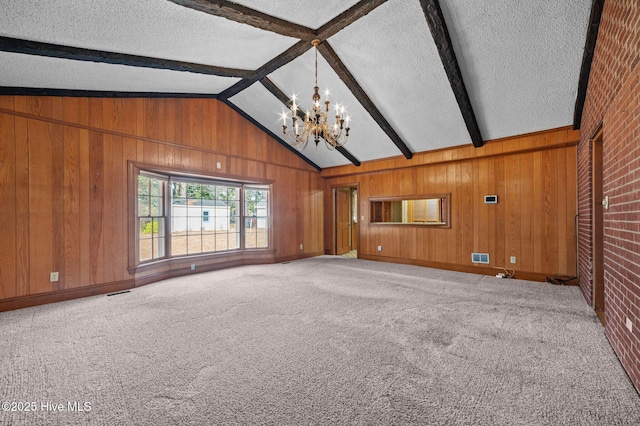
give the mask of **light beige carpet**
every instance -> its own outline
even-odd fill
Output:
[[[0,314],[0,401],[35,403],[35,412],[0,411],[0,425],[70,425],[356,424],[513,425],[640,425],[640,400],[606,340],[598,320],[576,288],[344,258],[324,256],[282,264],[243,267],[167,280],[111,297],[99,296]],[[88,403],[91,411],[68,412],[70,402]],[[47,404],[62,404],[64,411],[46,410]]]

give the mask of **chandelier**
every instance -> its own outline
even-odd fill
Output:
[[[281,117],[283,121],[283,132],[285,136],[285,140],[290,143],[294,143],[299,150],[303,150],[307,145],[309,139],[312,135],[317,148],[321,137],[328,149],[333,149],[345,145],[348,139],[349,133],[349,116],[345,116],[345,108],[337,103],[334,108],[335,114],[335,120],[332,125],[328,116],[330,103],[329,98],[329,91],[325,90],[325,96],[324,107],[322,106],[319,91],[317,73],[318,67],[317,63],[318,54],[317,50],[320,40],[315,39],[311,42],[315,49],[315,84],[313,98],[313,105],[311,110],[307,110],[304,116],[304,120],[298,116],[299,112],[299,106],[296,102],[296,98],[295,93],[291,99],[291,105],[290,109],[292,122],[292,129],[288,132],[287,121],[287,113],[283,112]]]

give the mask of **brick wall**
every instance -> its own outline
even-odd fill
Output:
[[[591,137],[601,122],[603,130],[603,195],[609,197],[610,208],[604,211],[604,261],[606,333],[614,349],[637,389],[640,389],[640,162],[640,5],[637,0],[607,0],[605,3],[583,112],[580,143],[578,147],[578,195],[579,227],[578,231],[580,287],[588,303],[592,300],[591,247]],[[634,327],[632,333],[624,326],[628,317]]]

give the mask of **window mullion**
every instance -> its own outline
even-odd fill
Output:
[[[171,192],[172,182],[172,178],[168,176],[168,178],[164,183],[163,195],[164,193],[164,222],[165,220],[164,229],[164,237],[165,257],[170,259],[171,255],[171,224],[172,220],[171,213],[171,200],[172,196]]]
[[[239,215],[239,220],[240,246],[241,250],[246,248],[246,240],[245,236],[246,232],[245,203],[246,203],[245,196],[245,189],[244,185],[240,188],[239,205],[240,203],[239,210],[240,208]]]

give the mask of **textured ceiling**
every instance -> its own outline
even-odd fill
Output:
[[[471,108],[461,107],[431,32],[421,3],[434,3],[426,0],[271,1],[239,0],[235,2],[206,0],[178,1],[156,0],[51,0],[36,2],[0,0],[0,93],[33,93],[39,89],[67,91],[96,91],[217,96],[252,118],[254,122],[280,139],[283,127],[279,116],[287,107],[258,80],[266,78],[288,96],[295,92],[302,107],[309,108],[313,89],[314,49],[305,50],[316,29],[335,28],[325,33],[319,55],[318,86],[331,90],[330,101],[344,104],[351,119],[351,136],[345,149],[360,162],[473,143],[466,110],[475,116],[482,141],[568,125],[572,123],[590,9],[591,0],[561,0],[537,2],[447,0],[439,3]],[[209,67],[204,73],[152,68],[132,62],[112,63],[111,53],[150,58],[165,63],[178,61]],[[351,159],[337,151],[328,151],[322,142],[316,150],[312,141],[301,154],[322,168],[351,163]],[[96,51],[90,59],[52,53],[42,44],[23,52],[7,45],[37,42]],[[177,3],[218,8],[225,17],[196,10]],[[336,61],[345,67],[348,77],[336,67]],[[227,8],[243,12],[225,16]],[[352,16],[351,12],[361,7],[370,8]],[[328,49],[335,52],[336,58],[325,57]],[[302,49],[295,46],[302,39]]]
[[[320,3],[318,0],[296,0],[295,2],[287,1],[242,0],[238,0],[234,2],[243,5],[267,14],[292,22],[314,29],[318,28],[339,14],[356,4],[360,0],[324,0]]]
[[[77,47],[184,61],[244,69],[256,69],[295,43],[297,40],[224,19],[215,17],[162,0],[81,0],[50,0],[39,2],[0,0],[0,35]]]
[[[590,1],[576,0],[529,2],[506,0],[496,0],[481,2],[483,7],[470,7],[468,0],[448,0],[442,3],[442,10],[448,25],[454,49],[462,53],[458,58],[463,76],[483,135],[487,140],[563,126],[571,124],[590,9]]]

